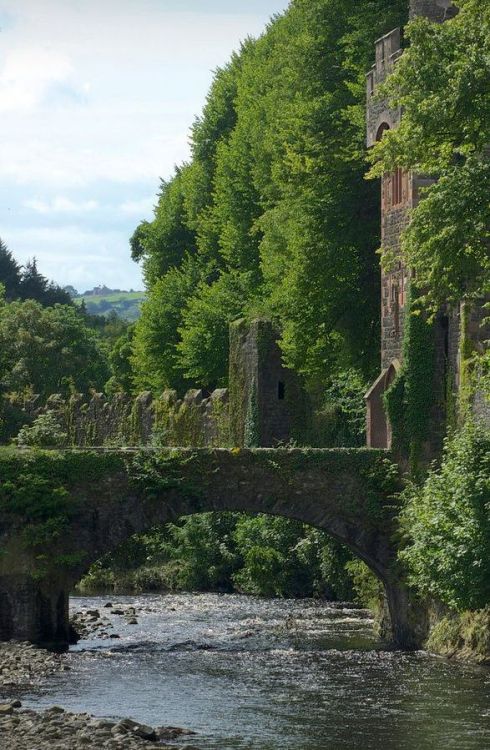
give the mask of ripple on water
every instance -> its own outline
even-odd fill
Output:
[[[271,601],[249,597],[206,595],[119,597],[117,603],[137,607],[138,625],[129,625],[120,617],[105,609],[121,638],[117,642],[83,640],[70,656],[72,669],[47,683],[29,702],[39,707],[58,702],[72,710],[87,711],[102,716],[132,716],[145,723],[184,726],[199,732],[198,746],[210,750],[389,750],[483,750],[490,745],[489,707],[490,683],[488,670],[446,662],[423,653],[407,654],[385,650],[373,637],[369,615],[365,611],[313,601]],[[73,599],[73,607],[102,608],[107,598]]]

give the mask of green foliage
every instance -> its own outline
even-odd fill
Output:
[[[429,429],[434,403],[434,371],[435,357],[434,324],[423,311],[417,289],[412,282],[409,301],[406,306],[405,315],[403,347],[403,364],[395,379],[384,395],[384,401],[393,431],[393,447],[396,451],[409,455],[412,469],[416,471],[422,456],[423,443],[429,438]]]
[[[9,301],[11,301],[19,296],[21,277],[21,267],[15,260],[12,253],[0,238],[0,283],[4,286],[5,298]]]
[[[186,254],[195,251],[195,240],[194,233],[188,229],[184,201],[183,174],[188,167],[176,170],[175,176],[168,182],[162,181],[153,223],[145,222],[140,224],[131,241],[133,259],[137,260],[144,256],[144,271],[147,284],[150,288],[172,268],[178,267],[182,262]]]
[[[434,24],[422,18],[415,19],[406,30],[410,43],[383,90],[393,106],[403,108],[402,123],[396,130],[388,131],[373,150],[372,158],[375,163],[370,175],[378,176],[399,166],[438,178],[438,182],[424,191],[424,198],[412,213],[412,221],[403,238],[403,250],[408,265],[417,271],[418,285],[424,290],[425,302],[435,311],[446,301],[457,301],[472,294],[481,295],[487,290],[490,271],[488,248],[490,221],[488,144],[490,140],[490,98],[487,93],[490,74],[490,8],[474,0],[459,0],[460,12],[454,19],[442,24]]]
[[[139,226],[132,240],[133,257],[142,259],[149,295],[134,340],[135,383],[156,389],[168,386],[180,388],[191,379],[207,387],[225,383],[227,375],[227,322],[239,317],[271,316],[280,326],[285,363],[316,386],[336,371],[354,366],[370,376],[377,366],[379,274],[374,250],[379,242],[379,198],[377,188],[364,180],[365,136],[365,71],[370,67],[375,39],[406,19],[406,0],[372,0],[368,4],[350,0],[294,0],[284,15],[273,20],[259,40],[248,40],[225,67],[217,71],[203,112],[191,131],[192,160],[163,185],[153,221]]]
[[[124,333],[116,339],[111,349],[109,356],[109,360],[112,376],[106,384],[105,389],[107,393],[112,394],[119,392],[128,393],[132,393],[133,383],[133,370],[131,365],[132,349],[132,345],[134,334],[134,326],[128,326]]]
[[[406,422],[405,418],[406,404],[405,374],[402,370],[397,375],[392,383],[386,390],[383,395],[384,407],[389,419],[392,432],[392,448],[395,453],[399,455],[407,455],[409,452],[410,439],[407,433]]]
[[[346,562],[346,570],[352,580],[352,587],[354,591],[356,601],[362,606],[375,612],[379,610],[380,604],[383,600],[383,587],[381,583],[367,566],[360,559],[355,559]]]
[[[124,464],[119,457],[108,454],[85,453],[81,454],[34,450],[26,452],[3,447],[0,451],[0,514],[20,528],[20,540],[25,549],[33,553],[35,568],[30,572],[34,575],[41,576],[60,567],[67,569],[77,566],[81,560],[79,553],[72,555],[60,554],[57,545],[62,538],[67,525],[77,510],[78,499],[72,488],[89,480],[95,482],[109,470],[124,469]]]
[[[147,299],[142,307],[141,317],[135,326],[131,361],[134,373],[134,388],[139,391],[149,389],[157,392],[169,387],[184,391],[189,385],[178,362],[176,347],[180,339],[178,331],[182,323],[184,306],[199,280],[200,272],[199,264],[188,255],[180,268],[173,268],[152,287]]]
[[[352,369],[336,373],[318,399],[320,403],[313,416],[313,428],[311,436],[311,445],[323,447],[360,447],[365,445],[366,439],[366,412],[364,398],[368,385],[365,379],[359,371]]]
[[[0,305],[0,387],[5,391],[22,392],[29,389],[45,398],[54,393],[68,393],[73,389],[86,392],[90,387],[102,388],[109,375],[108,367],[95,335],[72,306],[60,305],[45,308],[38,302],[28,300],[24,302],[17,301],[6,305]]]
[[[232,591],[231,578],[239,559],[233,540],[233,536],[236,520],[233,514],[227,513],[215,515],[207,513],[198,515],[168,526],[160,552],[166,559],[178,563],[173,567],[172,587],[176,589],[194,591],[217,590]]]
[[[266,596],[289,596],[300,597],[326,593],[332,598],[349,598],[352,593],[348,578],[343,567],[349,556],[340,546],[328,541],[325,535],[300,523],[281,518],[259,516],[257,517],[243,517],[238,521],[235,532],[235,537],[242,560],[242,565],[233,577],[234,585],[244,593]]]
[[[485,428],[468,422],[462,430],[447,442],[443,461],[440,469],[433,469],[422,486],[410,485],[406,491],[407,504],[404,514],[404,524],[407,536],[407,547],[400,556],[409,568],[411,582],[424,594],[436,597],[457,610],[482,608],[490,602],[490,434]]]
[[[44,306],[51,306],[57,304],[70,305],[71,301],[70,294],[54,283],[49,281],[38,271],[36,259],[27,262],[22,268],[15,260],[13,255],[0,238],[0,283],[5,287],[5,297],[8,302],[18,299],[34,299]]]
[[[38,416],[29,426],[24,426],[19,432],[15,440],[18,446],[27,447],[54,448],[66,446],[68,439],[67,433],[63,431],[55,417],[51,412],[47,412]]]
[[[244,446],[248,448],[257,448],[260,444],[260,430],[258,404],[258,395],[256,378],[254,378],[251,385],[249,395],[245,417],[244,430]]]
[[[354,596],[350,577],[345,568],[351,557],[348,551],[321,532],[286,519],[267,516],[252,517],[230,513],[203,513],[180,519],[177,523],[134,537],[114,552],[92,566],[87,576],[81,581],[80,590],[87,592],[116,590],[144,591],[157,590],[212,591],[235,591],[263,596],[301,597],[319,595],[332,599],[349,600]]]
[[[225,386],[228,379],[229,323],[239,317],[250,292],[250,274],[223,273],[215,283],[209,285],[202,283],[198,286],[183,312],[182,324],[179,330],[181,339],[177,346],[177,361],[187,379],[209,389]]]
[[[475,660],[488,665],[490,661],[490,606],[475,612],[451,613],[438,622],[431,632],[426,646],[427,650],[449,657],[457,655],[461,658]]]
[[[0,513],[15,517],[22,521],[21,541],[24,547],[35,551],[38,571],[45,570],[50,563],[55,564],[50,558],[50,546],[59,539],[68,521],[72,506],[71,499],[62,481],[49,471],[49,465],[41,459],[25,462],[20,470],[16,462],[8,460],[8,455],[3,454],[0,459],[1,466],[0,493]]]

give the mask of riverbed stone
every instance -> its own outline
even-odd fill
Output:
[[[22,707],[22,702],[16,698],[11,699],[9,692],[13,690],[31,690],[48,677],[66,666],[66,656],[52,653],[25,643],[0,643],[0,696],[4,697],[0,705],[0,750],[81,750],[87,748],[114,750],[183,750],[173,745],[162,744],[154,728],[128,718],[115,722],[108,719],[92,717],[87,713],[72,713],[57,704],[41,712]]]

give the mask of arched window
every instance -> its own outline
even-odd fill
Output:
[[[383,122],[378,128],[376,135],[376,142],[380,141],[383,136],[384,132],[390,129],[390,126],[385,122]]]

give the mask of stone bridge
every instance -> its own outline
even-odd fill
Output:
[[[17,639],[64,648],[71,641],[68,613],[69,593],[91,564],[133,535],[184,516],[205,511],[233,511],[270,514],[295,519],[325,531],[350,548],[355,555],[362,559],[384,584],[390,613],[393,642],[400,647],[411,647],[417,644],[409,598],[396,564],[398,474],[385,451],[362,449],[230,449],[141,449],[53,451],[23,451],[0,448],[0,640]]]

